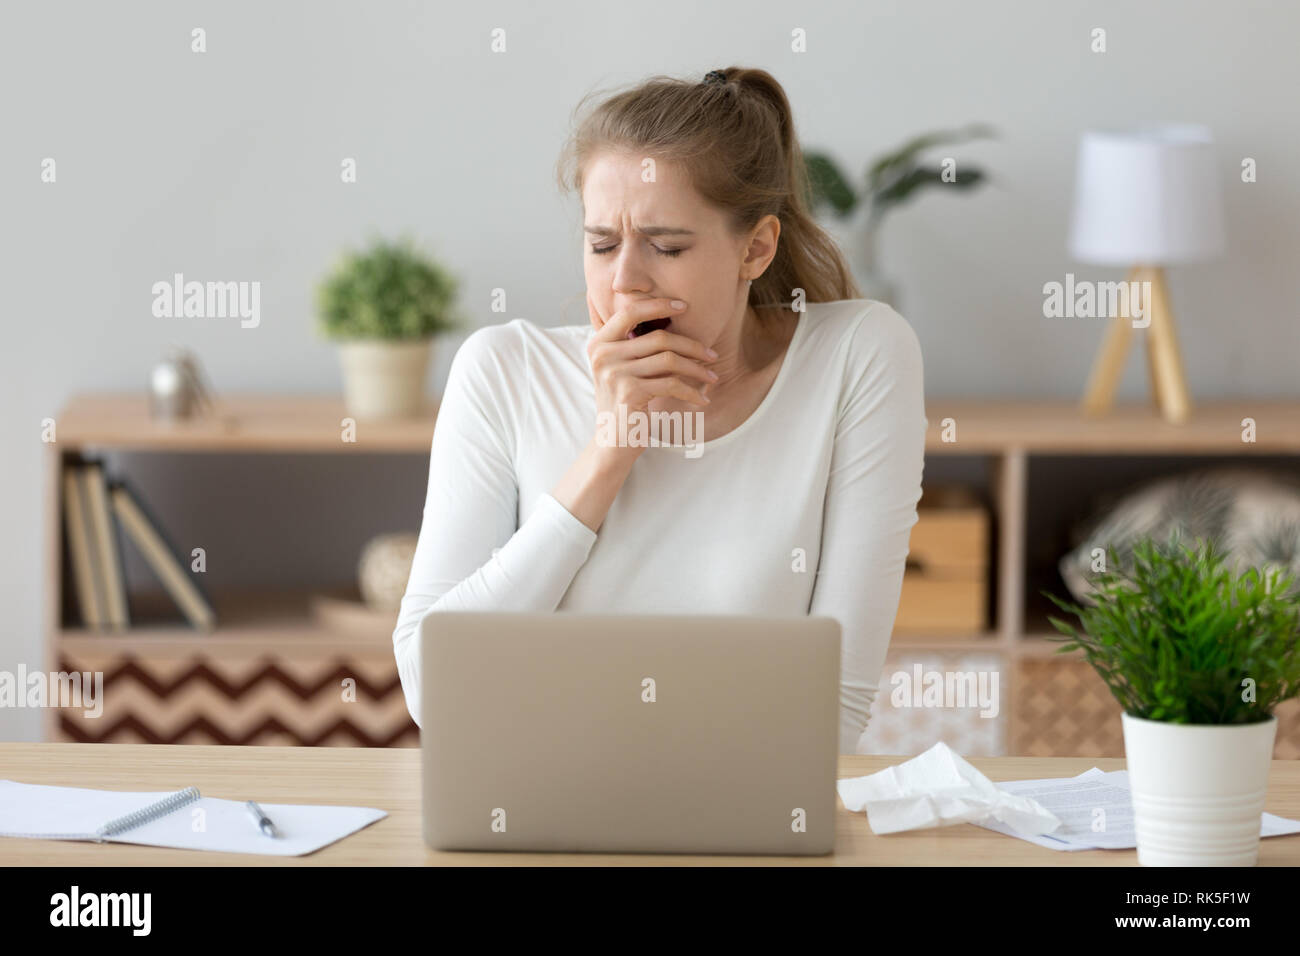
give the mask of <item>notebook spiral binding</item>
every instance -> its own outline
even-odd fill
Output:
[[[94,833],[42,834],[0,832],[0,837],[27,837],[39,839],[93,841],[99,843],[105,842],[105,838],[127,830],[165,815],[200,798],[201,794],[197,788],[191,786],[132,813],[108,822]]]
[[[103,843],[105,838],[130,829],[163,816],[200,798],[200,791],[195,787],[191,786],[132,813],[108,822],[96,831],[95,842]]]

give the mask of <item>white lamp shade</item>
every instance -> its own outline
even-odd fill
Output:
[[[1102,265],[1159,265],[1212,258],[1224,250],[1221,194],[1212,138],[1205,126],[1158,126],[1129,132],[1086,131],[1081,138],[1069,248],[1075,259]]]

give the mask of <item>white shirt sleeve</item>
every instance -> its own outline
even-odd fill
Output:
[[[432,442],[427,495],[412,568],[393,635],[394,650],[407,707],[418,726],[421,722],[419,625],[427,614],[442,611],[554,611],[590,552],[597,535],[550,495],[542,495],[527,521],[518,526],[519,502],[512,455],[517,433],[504,385],[508,381],[501,353],[515,345],[506,337],[518,334],[504,325],[477,330],[464,342],[453,359]]]
[[[916,522],[928,421],[925,417],[922,357],[919,342],[910,325],[889,307],[877,303],[857,326],[850,344],[850,367],[860,373],[846,380],[839,407],[825,506],[821,554],[809,614],[837,618],[842,628],[840,753],[855,753],[876,696],[898,606],[911,529]]]

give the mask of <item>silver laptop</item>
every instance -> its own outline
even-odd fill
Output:
[[[423,816],[425,841],[437,850],[804,855],[833,851],[838,740],[840,625],[831,618],[722,616],[432,613],[421,623]]]

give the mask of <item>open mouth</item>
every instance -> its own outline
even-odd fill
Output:
[[[647,333],[668,327],[671,321],[671,317],[663,317],[644,321],[636,325],[631,333],[631,337],[638,337]]]

